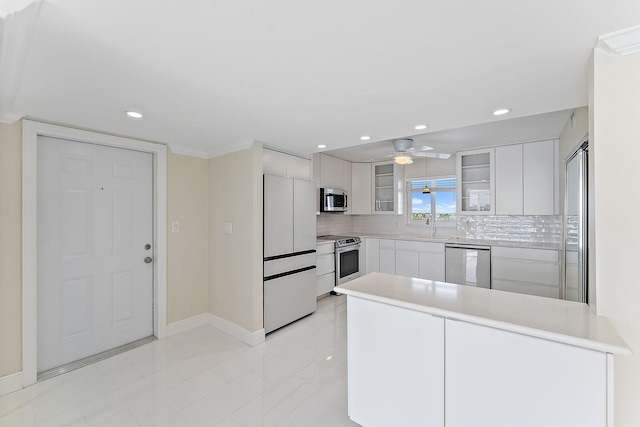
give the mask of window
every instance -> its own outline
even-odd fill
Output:
[[[434,230],[440,227],[456,227],[456,179],[452,177],[448,178],[426,179],[411,180],[407,182],[407,188],[410,193],[408,198],[408,224],[423,226],[432,226]],[[423,193],[425,186],[429,188],[430,193]]]

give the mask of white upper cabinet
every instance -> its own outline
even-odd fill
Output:
[[[523,211],[523,149],[522,144],[496,147],[495,152],[496,165],[495,169],[496,185],[495,184],[496,192],[495,198],[496,204],[496,215],[522,215]]]
[[[403,214],[403,176],[401,167],[393,162],[381,162],[372,164],[372,213],[377,214]]]
[[[352,167],[350,162],[321,153],[317,153],[313,155],[313,178],[318,188],[327,188],[343,190],[347,193],[347,211],[344,213],[351,213],[351,193]],[[318,194],[318,204],[319,202],[319,192]],[[319,212],[319,204],[318,209]]]
[[[558,152],[557,141],[550,140],[497,147],[495,149],[495,187],[496,215],[553,215],[559,212],[558,199]]]
[[[523,144],[524,163],[523,167],[524,185],[524,207],[523,211],[524,215],[552,215],[560,213],[556,202],[558,182],[558,165],[557,142],[552,140]]]
[[[352,182],[351,180],[352,188],[350,206],[350,214],[371,214],[372,210],[372,167],[371,163],[352,163]]]
[[[307,181],[311,180],[311,160],[291,155],[268,149],[263,149],[263,174],[278,176],[289,178],[307,180]]]
[[[483,149],[460,152],[456,153],[457,185],[457,210],[458,214],[486,215],[495,215],[495,152],[494,148]]]

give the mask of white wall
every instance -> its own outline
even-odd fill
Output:
[[[640,210],[640,197],[635,193],[638,177],[638,161],[640,157],[640,53],[624,57],[614,56],[596,48],[593,58],[593,79],[591,91],[590,110],[593,116],[590,133],[590,148],[594,164],[593,170],[595,179],[595,245],[589,248],[595,251],[595,282],[598,305],[597,314],[607,317],[634,352],[633,356],[615,358],[615,418],[617,427],[640,426],[640,408],[638,404],[640,397],[640,268],[638,243],[640,239],[640,228],[636,223],[635,216]]]

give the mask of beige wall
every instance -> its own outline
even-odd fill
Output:
[[[209,309],[213,314],[236,324],[252,332],[263,328],[262,269],[262,148],[258,143],[251,148],[209,159],[209,283]],[[225,222],[233,224],[233,234],[223,233],[223,226]]]
[[[621,57],[608,54],[596,48],[593,59],[593,79],[590,109],[593,114],[592,129],[590,133],[590,154],[594,161],[595,187],[595,251],[597,255],[595,269],[598,314],[607,317],[634,352],[633,356],[615,358],[615,418],[617,427],[640,426],[640,410],[637,405],[640,394],[640,268],[638,242],[640,238],[640,229],[635,223],[635,214],[640,211],[640,197],[635,193],[640,153],[640,54]]]
[[[0,124],[0,377],[21,371],[22,367],[21,294],[21,184],[22,162],[21,121],[12,125]]]
[[[204,159],[169,153],[168,162],[167,217],[168,221],[167,242],[167,322],[171,323],[191,317],[208,311],[208,247],[209,243],[208,229],[209,225],[208,214],[208,160]],[[171,224],[174,220],[179,222],[179,232],[172,232]]]

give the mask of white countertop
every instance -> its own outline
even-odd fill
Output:
[[[373,233],[348,233],[352,235],[357,235],[363,238],[376,238],[381,239],[404,240],[419,241],[439,243],[450,243],[471,244],[495,246],[538,249],[562,250],[562,244],[533,242],[513,241],[482,239],[469,239],[453,237],[436,237],[416,235],[377,234]]]
[[[620,355],[632,355],[631,351],[610,324],[606,318],[594,315],[586,304],[574,302],[447,283],[378,273],[372,273],[336,287],[335,291],[344,294],[426,313],[451,319],[459,320],[585,348]]]

